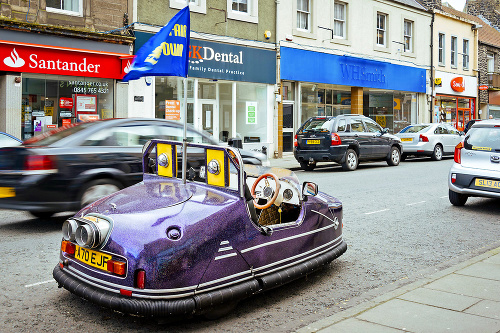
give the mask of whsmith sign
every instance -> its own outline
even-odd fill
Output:
[[[426,69],[399,65],[383,62],[347,56],[341,56],[317,52],[296,49],[292,48],[282,47],[280,51],[281,57],[281,79],[287,80],[333,84],[342,85],[384,89],[406,91],[426,93]]]
[[[259,83],[274,84],[276,80],[276,54],[274,50],[269,50],[243,46],[205,41],[191,39],[189,51],[189,68],[188,75],[189,77],[252,82]],[[141,32],[136,32],[136,40],[134,48],[138,50],[153,34]]]

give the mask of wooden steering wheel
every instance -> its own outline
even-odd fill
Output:
[[[265,209],[270,207],[276,200],[278,196],[280,189],[280,183],[277,176],[272,173],[265,173],[258,177],[256,181],[254,182],[250,191],[253,198],[255,208],[261,209]],[[266,188],[273,189],[269,185],[267,179],[268,177],[272,178],[276,185],[276,189],[272,197],[267,196],[264,192],[266,192]],[[257,184],[263,179],[265,179],[266,185],[262,191],[262,195],[256,196],[255,191]],[[258,204],[258,200],[262,198],[263,199],[267,199],[267,203],[263,205]]]

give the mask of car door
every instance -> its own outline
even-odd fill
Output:
[[[367,132],[365,128],[361,117],[350,117],[349,120],[350,129],[347,135],[349,138],[357,141],[359,146],[359,159],[368,159],[373,157],[373,152],[371,138],[371,133]]]
[[[450,154],[454,153],[455,146],[462,141],[464,137],[462,133],[452,126],[448,125],[445,125],[446,131],[447,129],[447,134],[443,135],[446,137],[446,147],[444,147],[444,151],[446,154]]]
[[[367,132],[370,133],[370,140],[372,148],[372,153],[374,157],[383,157],[388,155],[391,147],[390,140],[386,135],[385,138],[382,134],[383,129],[374,121],[370,119],[363,119]]]

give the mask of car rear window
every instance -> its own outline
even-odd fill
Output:
[[[304,125],[304,127],[301,131],[315,131],[326,130],[330,130],[332,122],[333,122],[334,118],[313,118],[313,119]]]
[[[46,146],[87,128],[93,124],[93,122],[85,122],[83,123],[77,123],[55,129],[45,133],[36,136],[26,140],[23,143],[23,145],[30,146]]]
[[[468,134],[464,141],[464,148],[470,150],[495,151],[500,152],[500,127],[477,127],[471,129]]]
[[[430,125],[415,125],[411,126],[408,126],[402,129],[399,133],[411,133],[426,132],[429,128]]]

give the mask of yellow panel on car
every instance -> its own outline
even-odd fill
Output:
[[[156,148],[157,152],[157,161],[158,175],[165,177],[174,177],[176,174],[176,169],[177,163],[176,158],[177,156],[176,151],[176,145],[164,144],[158,143]]]
[[[226,161],[225,150],[206,149],[206,170],[207,184],[212,185],[224,187],[226,186]]]

